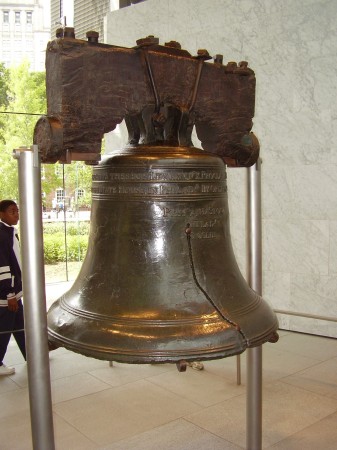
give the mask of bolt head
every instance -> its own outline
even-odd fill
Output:
[[[137,45],[140,46],[155,45],[159,44],[159,38],[157,38],[152,35],[151,35],[144,38],[140,39],[136,41]]]
[[[164,46],[174,48],[181,49],[181,44],[179,42],[175,41],[170,41],[164,44],[166,45]]]

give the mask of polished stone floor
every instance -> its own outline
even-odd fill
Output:
[[[56,450],[93,450],[98,449],[131,450],[237,450],[246,448],[246,356],[241,354],[242,384],[237,386],[236,357],[206,362],[204,371],[196,371],[190,368],[184,373],[179,373],[174,365],[128,365],[114,363],[113,368],[106,362],[88,358],[62,349],[50,352],[50,365],[55,441]],[[279,343],[263,345],[263,448],[278,450],[337,450],[337,340],[321,337],[285,331],[280,331]],[[16,367],[16,373],[9,377],[0,377],[0,450],[32,450],[29,408],[27,369],[14,341],[11,341],[5,363]],[[48,286],[47,297],[50,303],[66,285]]]

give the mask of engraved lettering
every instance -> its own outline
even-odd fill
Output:
[[[137,186],[119,185],[118,188],[118,193],[121,194],[136,194],[151,195],[155,195],[159,192],[156,186],[140,186],[142,185]]]
[[[203,171],[201,174],[201,178],[203,179],[212,180],[220,180],[221,178],[221,174],[218,172],[207,172]]]
[[[187,207],[185,208],[168,208],[164,207],[166,208],[162,208],[163,216],[168,217],[179,217],[183,216],[188,217],[195,217],[209,215],[217,216],[221,216],[225,214],[227,210],[224,208],[215,207],[197,208],[195,209]]]
[[[93,194],[116,194],[117,192],[117,187],[115,186],[100,186],[98,187],[92,187],[92,189],[91,190]]]
[[[161,208],[163,212],[163,217],[168,217],[171,210],[169,208],[165,207],[163,208]]]
[[[220,193],[224,192],[224,188],[226,187],[220,185],[208,184],[207,185],[203,184],[201,190],[202,193]]]
[[[108,181],[109,179],[109,175],[107,174],[99,174],[93,173],[92,178],[93,181]]]
[[[175,185],[160,185],[160,191],[161,195],[176,194],[180,193],[179,192],[179,186]]]
[[[194,228],[212,228],[216,226],[218,222],[218,219],[211,219],[213,220],[205,221],[198,220],[194,221],[194,219],[191,223],[191,227]]]
[[[143,181],[166,182],[193,181],[197,181],[195,182],[206,180],[213,181],[211,180],[220,181],[226,179],[226,172],[209,170],[198,171],[194,170],[188,171],[180,171],[174,170],[166,171],[152,170],[137,172],[129,172],[102,171],[100,169],[99,173],[93,173],[93,181]]]
[[[216,237],[218,235],[215,232],[211,231],[202,231],[204,232],[199,232],[195,233],[195,236],[199,239],[211,239]]]

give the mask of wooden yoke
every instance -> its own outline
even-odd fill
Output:
[[[34,132],[34,143],[38,145],[43,163],[68,162],[79,159],[94,165],[99,160],[103,135],[115,129],[116,125],[125,120],[129,134],[128,145],[137,146],[141,152],[142,144],[184,146],[192,146],[191,134],[194,126],[204,150],[218,155],[230,166],[250,166],[256,162],[259,152],[258,140],[251,131],[255,97],[255,75],[246,62],[222,64],[222,55],[216,55],[213,63],[206,62],[210,57],[206,50],[199,50],[195,57],[181,48],[179,43],[172,41],[160,46],[158,39],[151,36],[137,41],[137,47],[127,48],[98,43],[98,33],[87,32],[88,41],[75,39],[74,30],[66,27],[58,38],[48,43],[46,57],[47,116],[43,116],[38,120]]]

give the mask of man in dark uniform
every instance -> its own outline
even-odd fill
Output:
[[[17,225],[19,218],[19,211],[16,203],[12,200],[2,200],[0,203],[0,376],[15,374],[15,368],[6,366],[3,362],[12,333],[25,360],[26,360],[26,352],[24,328],[24,318],[22,300],[21,262],[19,242],[15,225]]]

